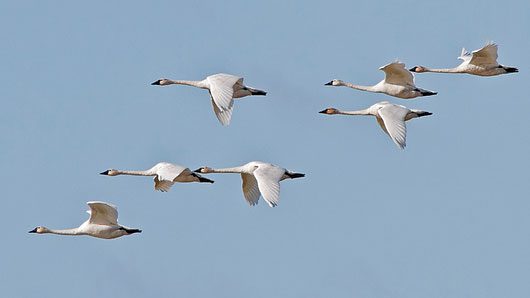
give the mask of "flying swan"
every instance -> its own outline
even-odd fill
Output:
[[[385,79],[373,86],[361,86],[335,79],[325,84],[331,86],[344,86],[355,89],[360,90],[378,93],[384,93],[388,95],[404,99],[410,99],[422,96],[427,96],[436,95],[437,92],[430,91],[416,87],[414,83],[414,78],[412,73],[405,68],[405,64],[397,61],[378,68],[385,72]]]
[[[264,95],[268,94],[264,91],[245,86],[243,83],[244,78],[232,75],[220,73],[208,76],[204,80],[200,81],[175,80],[165,79],[160,79],[152,83],[151,85],[156,85],[165,86],[173,84],[187,85],[209,90],[213,109],[218,119],[222,125],[229,125],[233,109],[233,99],[253,95]]]
[[[518,72],[518,69],[514,67],[509,67],[498,64],[497,60],[498,56],[497,52],[499,47],[493,43],[488,43],[482,48],[471,53],[467,52],[465,48],[462,49],[462,54],[457,58],[464,61],[457,67],[445,69],[433,69],[422,66],[416,66],[410,69],[410,71],[420,73],[426,72],[445,73],[464,73],[481,76],[494,76],[502,74]]]
[[[140,171],[133,171],[110,169],[99,174],[110,176],[125,175],[146,176],[154,176],[155,189],[164,192],[168,192],[175,182],[201,182],[214,183],[214,181],[203,177],[182,166],[165,162],[160,162],[148,170]]]
[[[43,234],[48,233],[60,235],[86,235],[99,238],[108,239],[112,239],[136,233],[141,233],[141,230],[127,227],[118,224],[118,212],[116,206],[110,204],[105,202],[93,201],[86,203],[91,209],[87,211],[90,215],[89,219],[76,228],[59,230],[54,230],[41,226],[39,226],[28,232],[31,233]]]
[[[194,171],[196,172],[205,174],[212,173],[237,173],[241,174],[242,180],[242,187],[244,196],[247,202],[252,206],[257,204],[260,196],[260,194],[270,207],[275,207],[279,203],[280,187],[279,182],[283,180],[304,177],[306,174],[291,172],[278,166],[267,163],[257,161],[253,161],[238,167],[215,169],[207,167],[202,167]]]
[[[385,133],[387,133],[394,142],[400,149],[404,149],[406,145],[406,128],[405,121],[424,116],[432,115],[432,113],[419,110],[411,110],[403,106],[392,104],[386,101],[383,101],[375,104],[368,108],[363,110],[353,111],[343,111],[333,108],[328,108],[318,113],[330,115],[338,114],[345,115],[371,115],[375,116],[377,121]]]

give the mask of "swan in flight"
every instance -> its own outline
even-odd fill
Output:
[[[464,61],[457,67],[446,69],[433,69],[422,66],[416,66],[410,69],[410,71],[420,73],[426,72],[445,73],[464,73],[481,76],[493,76],[502,74],[518,72],[518,69],[514,67],[509,67],[498,64],[497,60],[498,56],[497,52],[499,47],[493,43],[488,43],[482,48],[471,53],[467,52],[464,47],[462,50],[461,56],[457,58]]]
[[[87,211],[90,215],[89,219],[76,228],[59,230],[54,230],[41,226],[39,226],[28,232],[31,233],[36,233],[41,234],[48,233],[60,235],[86,235],[106,239],[112,239],[126,235],[143,232],[140,230],[127,227],[118,224],[118,212],[116,206],[110,204],[105,202],[93,201],[86,203],[91,209]]]
[[[399,148],[404,149],[406,145],[406,128],[405,121],[424,116],[432,115],[432,113],[419,110],[412,110],[400,105],[392,104],[386,101],[383,101],[375,104],[368,108],[363,110],[353,111],[343,111],[333,108],[328,108],[318,113],[321,113],[331,115],[337,114],[346,115],[371,115],[375,116],[377,121],[385,133],[387,133],[394,142]]]
[[[167,86],[173,84],[187,85],[209,90],[213,109],[218,119],[222,125],[228,125],[230,122],[233,109],[233,99],[253,95],[264,95],[268,94],[264,91],[249,87],[244,85],[242,77],[221,73],[208,76],[204,80],[200,81],[175,80],[165,79],[160,79],[152,83],[151,85]]]
[[[175,182],[201,182],[214,183],[214,181],[203,177],[193,172],[188,168],[175,164],[164,162],[160,162],[148,170],[140,171],[131,171],[111,169],[105,171],[99,174],[111,176],[124,175],[147,176],[154,176],[155,189],[164,192],[168,192]]]
[[[242,186],[244,197],[251,206],[257,205],[260,195],[261,195],[270,207],[275,207],[279,203],[280,187],[279,182],[283,180],[304,177],[306,174],[291,172],[278,166],[267,163],[257,161],[253,161],[241,166],[230,168],[214,169],[207,167],[202,167],[194,171],[196,172],[205,174],[212,173],[237,173],[241,174],[242,180]]]
[[[412,73],[405,68],[405,64],[397,61],[378,68],[385,72],[385,79],[373,86],[361,86],[335,79],[325,84],[331,86],[344,86],[355,89],[360,90],[378,93],[384,93],[388,95],[404,99],[410,99],[422,96],[427,96],[436,95],[437,92],[430,91],[416,87],[414,83],[414,77]]]

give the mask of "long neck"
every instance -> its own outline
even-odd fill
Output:
[[[211,173],[242,173],[243,171],[242,167],[233,167],[231,168],[227,168],[213,169],[212,168]]]
[[[209,88],[209,86],[204,80],[202,81],[198,81],[180,80],[168,80],[170,84],[175,84],[192,86],[200,88],[207,89]]]
[[[350,88],[365,91],[371,91],[373,92],[377,90],[374,90],[374,86],[367,86],[355,85],[348,82],[343,82],[342,85]]]
[[[454,68],[448,68],[440,69],[428,68],[424,67],[424,72],[442,73],[458,73],[462,72],[458,67]]]
[[[48,230],[44,233],[48,233],[60,235],[80,235],[84,234],[80,232],[78,228],[74,228],[70,229],[64,229],[58,230],[46,229]]]
[[[369,109],[362,109],[364,110],[348,111],[340,111],[340,110],[335,114],[348,115],[371,115],[371,112],[370,114]]]
[[[125,175],[144,176],[154,176],[157,174],[150,170],[141,171],[127,170],[117,170],[117,175]]]

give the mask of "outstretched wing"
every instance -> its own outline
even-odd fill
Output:
[[[217,106],[212,97],[212,106],[215,114],[220,123],[224,126],[226,126],[230,124],[233,108],[233,107],[230,108],[226,110],[222,110]]]
[[[244,196],[247,202],[252,206],[256,205],[258,202],[260,195],[260,191],[258,187],[258,183],[256,179],[253,175],[244,173],[241,174],[242,180],[242,187]]]
[[[380,70],[385,71],[385,82],[390,84],[406,86],[407,85],[414,86],[414,79],[413,75],[410,71],[405,68],[405,64],[397,61],[392,63],[391,63],[381,67]]]
[[[378,113],[382,120],[383,120],[386,131],[394,142],[402,149],[404,149],[406,145],[406,131],[405,118],[409,111],[407,108],[397,105],[390,104],[378,110]]]
[[[488,43],[482,48],[478,50],[473,51],[471,59],[469,63],[480,66],[491,66],[493,67],[498,65],[497,61],[498,55],[497,53],[498,47],[495,43]]]
[[[91,201],[86,204],[91,208],[87,212],[90,214],[89,223],[93,224],[106,225],[117,225],[118,213],[116,206],[104,202],[98,201]]]
[[[258,184],[259,191],[260,191],[264,199],[269,205],[271,207],[275,207],[279,202],[280,186],[279,182],[285,172],[285,169],[269,164],[260,164],[257,169],[253,173],[255,178]]]
[[[459,59],[465,61],[469,61],[471,58],[471,54],[464,48],[463,47],[461,54],[458,58]]]
[[[237,83],[242,84],[243,78],[231,75],[225,74],[215,74],[207,77],[210,87],[210,93],[213,101],[218,108],[223,111],[227,110],[232,108],[233,104],[234,87]]]
[[[186,168],[182,166],[170,163],[164,162],[160,162],[155,167],[156,175],[154,178],[155,185],[155,189],[160,191],[165,192],[169,191],[171,187],[174,183],[175,178],[181,174]]]

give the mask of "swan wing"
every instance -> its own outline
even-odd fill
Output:
[[[155,186],[155,190],[159,190],[163,192],[167,192],[171,187],[174,183],[174,181],[184,170],[190,170],[182,166],[170,163],[164,162],[160,162],[155,167],[156,175],[154,178]]]
[[[237,84],[242,84],[243,78],[231,75],[225,74],[215,74],[217,75],[208,76],[207,79],[209,83],[210,87],[210,93],[214,103],[215,103],[220,110],[227,110],[232,108],[233,104],[234,86]]]
[[[469,63],[472,64],[482,66],[496,66],[498,65],[497,61],[498,55],[497,53],[498,47],[496,44],[492,43],[488,43],[482,48],[478,50],[473,51],[471,55],[472,55],[471,59]]]
[[[99,201],[91,201],[86,203],[89,207],[91,209],[87,211],[90,215],[88,222],[92,224],[107,225],[117,225],[118,214],[117,207],[108,203],[103,202]]]
[[[471,58],[471,54],[464,48],[463,47],[461,54],[458,58],[459,59],[465,61],[469,61]]]
[[[251,206],[253,206],[257,204],[260,196],[260,191],[258,187],[258,183],[256,179],[253,175],[245,173],[241,174],[242,179],[242,183],[243,193],[246,200]]]
[[[405,118],[409,111],[408,109],[402,106],[389,104],[378,110],[378,114],[383,121],[386,131],[393,141],[402,149],[404,149],[406,145],[406,131]]]
[[[218,105],[217,107],[212,97],[212,106],[215,114],[220,123],[224,126],[226,126],[230,124],[232,114],[233,110],[233,107],[229,108],[231,109],[223,110],[219,109]]]
[[[414,79],[413,75],[410,71],[405,68],[405,64],[397,61],[392,63],[391,63],[381,67],[380,70],[385,71],[385,82],[389,84],[400,85],[409,85],[414,86]]]
[[[280,187],[279,181],[285,173],[285,169],[269,164],[260,164],[256,170],[254,170],[253,174],[257,181],[259,190],[261,193],[264,199],[269,205],[271,207],[275,207],[279,203]]]

